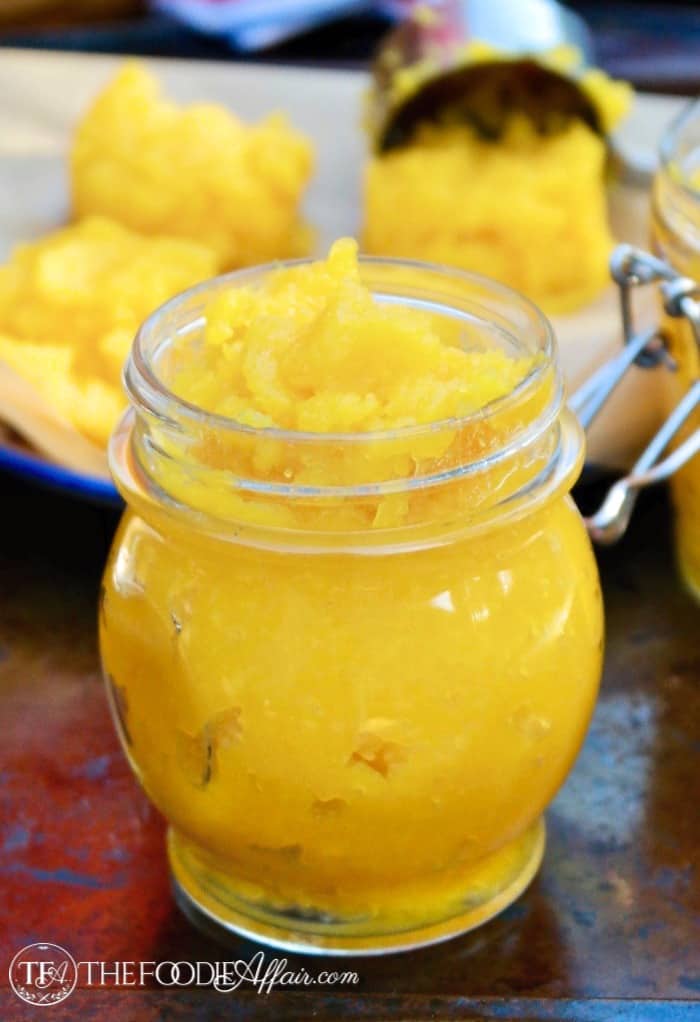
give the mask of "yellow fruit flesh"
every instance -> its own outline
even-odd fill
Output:
[[[76,216],[103,214],[141,233],[171,235],[203,243],[215,250],[222,268],[229,269],[307,253],[313,238],[300,217],[298,207],[312,171],[313,157],[309,142],[289,125],[284,115],[271,115],[256,125],[248,126],[221,105],[200,103],[180,108],[162,97],[157,82],[140,64],[127,63],[99,96],[78,126],[70,159],[73,205]]]
[[[420,125],[416,137],[404,147],[370,157],[365,171],[363,247],[372,254],[422,259],[484,273],[522,292],[551,314],[572,312],[597,296],[608,282],[607,263],[612,243],[607,215],[605,185],[606,140],[581,120],[563,120],[554,109],[546,121],[546,131],[540,131],[524,112],[501,110],[508,100],[487,90],[481,96],[484,124],[494,115],[504,130],[497,140],[484,139],[465,119],[458,101],[439,112],[439,123]],[[571,79],[595,109],[603,136],[608,136],[630,109],[633,91],[628,83],[613,80],[597,68],[584,68],[583,56],[575,47],[561,46],[537,54],[536,61],[546,70]],[[446,72],[443,63],[429,56],[393,72],[387,98],[389,110],[395,110],[428,83]],[[455,48],[448,60],[449,71],[480,64],[519,64],[520,59],[477,39]]]
[[[467,125],[424,127],[411,145],[370,158],[365,173],[363,248],[372,254],[421,259],[483,273],[521,291],[548,312],[570,312],[597,296],[608,283],[608,259],[613,242],[608,223],[604,183],[605,143],[586,124],[573,122],[555,134],[541,136],[523,116],[512,116],[503,138],[497,143],[483,140]]]
[[[176,293],[214,274],[218,265],[212,252],[199,245],[178,239],[139,237],[121,226],[101,218],[92,218],[18,247],[7,264],[0,268],[0,359],[35,386],[54,410],[92,440],[105,445],[126,403],[121,386],[121,369],[139,325],[154,309]]]

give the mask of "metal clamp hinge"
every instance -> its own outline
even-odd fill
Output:
[[[669,371],[677,371],[658,326],[637,331],[634,325],[632,295],[635,288],[650,284],[658,284],[664,309],[669,316],[687,319],[700,348],[700,283],[678,274],[664,261],[650,254],[627,245],[620,245],[613,253],[610,265],[611,274],[619,289],[625,345],[621,352],[596,371],[571,397],[570,404],[586,430],[633,363],[646,369],[663,365]],[[696,430],[662,459],[663,454],[700,402],[700,381],[695,381],[640,456],[629,474],[612,485],[598,511],[585,521],[592,540],[602,544],[612,544],[626,532],[639,492],[648,486],[668,478],[700,452],[700,428]]]

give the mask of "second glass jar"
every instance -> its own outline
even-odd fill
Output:
[[[660,166],[655,179],[653,193],[652,239],[655,251],[680,274],[700,282],[700,100],[687,107],[666,134],[661,145]],[[676,517],[676,532],[679,567],[689,590],[700,600],[700,458],[695,457],[671,477]],[[700,359],[698,337],[686,319],[665,317],[664,333],[677,368],[675,372],[668,374],[669,408],[676,406],[690,386],[700,378]],[[700,427],[700,414],[696,412],[687,420],[677,439],[683,440]]]

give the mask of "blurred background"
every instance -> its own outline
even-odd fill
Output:
[[[380,37],[410,6],[409,0],[0,0],[0,46],[29,47],[217,59],[239,59],[346,67],[366,65]],[[685,3],[639,2],[635,3],[584,0],[566,5],[583,16],[590,29],[596,62],[611,73],[646,89],[684,93],[696,91],[700,80],[700,5],[694,0]],[[486,0],[484,6],[495,7],[494,0]]]

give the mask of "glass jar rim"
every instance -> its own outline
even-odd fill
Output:
[[[518,402],[539,385],[543,377],[557,359],[556,339],[549,320],[536,304],[516,290],[483,275],[440,264],[415,260],[359,255],[360,267],[380,267],[428,273],[478,288],[504,301],[518,306],[528,317],[540,335],[540,357],[520,381],[507,393],[464,415],[391,429],[344,432],[313,432],[274,427],[255,427],[207,410],[189,402],[175,393],[158,375],[146,351],[146,344],[164,321],[186,302],[215,288],[246,283],[287,268],[310,264],[318,260],[313,257],[277,261],[233,271],[204,281],[174,296],[149,315],[137,332],[123,373],[124,384],[131,403],[145,408],[160,419],[171,420],[168,410],[174,408],[182,420],[249,437],[290,443],[315,444],[341,443],[346,444],[372,443],[421,437],[437,431],[463,428],[487,415],[495,414]],[[490,310],[471,300],[468,305],[485,313]],[[449,307],[448,302],[434,303],[436,309]]]
[[[209,412],[178,397],[159,374],[159,361],[177,336],[200,338],[207,300],[231,286],[257,281],[278,269],[315,261],[307,259],[273,263],[216,277],[176,296],[150,316],[137,335],[123,378],[132,405],[109,443],[112,474],[126,500],[146,512],[155,508],[196,524],[198,530],[224,532],[238,541],[260,546],[308,547],[310,535],[314,551],[401,549],[446,542],[459,531],[479,530],[527,512],[570,485],[582,462],[583,434],[564,405],[564,388],[554,332],[546,316],[527,297],[482,275],[420,261],[371,257],[359,258],[366,285],[379,301],[399,303],[462,321],[498,348],[534,357],[528,371],[505,395],[466,415],[391,430],[337,433],[254,427]],[[324,462],[335,447],[351,449],[341,456],[339,476],[323,479]],[[484,425],[492,443],[461,444],[458,438],[474,429],[477,436]],[[459,504],[468,477],[476,477],[474,505]],[[332,519],[338,508],[359,512],[357,526]],[[300,456],[313,477],[297,478],[295,460]],[[375,523],[381,508],[396,513],[395,522]],[[264,515],[272,503],[285,511],[275,523]],[[265,466],[269,454],[276,463],[273,476],[264,468],[259,476],[255,459]],[[234,441],[234,460],[219,460],[228,440]],[[419,452],[453,451],[452,457],[427,453],[411,454],[410,447]],[[437,495],[424,503],[421,494],[429,490]],[[396,494],[394,505],[385,501]]]
[[[664,172],[670,174],[678,154],[677,150],[684,130],[696,119],[700,124],[700,95],[686,103],[666,127],[662,135],[659,145],[659,157],[660,169]],[[700,201],[700,183],[696,186],[691,185],[684,175],[676,183],[689,197]],[[700,150],[700,141],[698,146]]]

